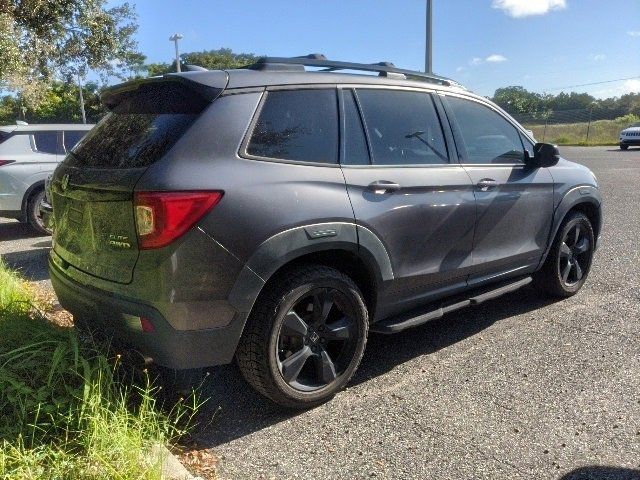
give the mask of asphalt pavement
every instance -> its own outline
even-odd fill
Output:
[[[371,335],[361,367],[348,388],[329,403],[310,411],[294,413],[282,411],[252,391],[243,381],[235,366],[212,368],[204,389],[211,396],[202,412],[197,442],[217,456],[220,477],[232,479],[352,479],[369,478],[418,479],[564,479],[623,480],[640,479],[640,192],[640,149],[621,152],[612,147],[565,147],[560,150],[565,157],[587,165],[598,176],[605,203],[605,218],[602,242],[587,283],[577,296],[558,302],[545,301],[530,287],[473,308],[456,312],[424,326],[392,336]],[[0,255],[11,265],[22,269],[27,277],[46,283],[46,253],[50,243],[46,237],[28,236],[27,229],[14,222],[0,222]]]

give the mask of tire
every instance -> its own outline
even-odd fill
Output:
[[[249,317],[236,353],[236,359],[243,376],[254,389],[281,406],[297,409],[312,408],[329,400],[347,384],[357,369],[365,349],[368,330],[368,314],[361,292],[351,278],[332,268],[316,265],[310,265],[289,270],[280,275],[268,284],[260,295]]]
[[[629,146],[624,144],[620,144],[620,149],[623,150],[623,151],[628,149],[629,147]]]
[[[44,189],[39,189],[32,193],[27,203],[27,220],[32,229],[43,235],[50,235],[51,231],[45,227],[44,223],[40,215],[40,205],[46,195]]]
[[[543,292],[554,297],[564,298],[574,295],[580,290],[587,278],[591,267],[593,256],[593,249],[595,245],[595,238],[592,225],[587,216],[580,212],[575,212],[569,214],[564,220],[557,233],[550,251],[541,270],[534,275],[534,284]]]

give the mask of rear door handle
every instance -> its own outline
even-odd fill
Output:
[[[397,183],[389,181],[383,180],[379,180],[373,182],[368,185],[368,189],[373,191],[376,194],[383,194],[400,190],[401,186]]]
[[[485,192],[493,189],[497,187],[499,183],[495,180],[490,178],[485,178],[480,180],[477,184],[478,189],[481,191]]]

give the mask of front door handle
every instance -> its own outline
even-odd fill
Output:
[[[376,194],[383,194],[400,190],[401,186],[397,183],[389,181],[383,180],[379,180],[373,182],[368,185],[368,189],[373,191]]]
[[[498,186],[498,182],[496,180],[489,178],[485,178],[480,180],[477,184],[478,189],[483,192],[487,191],[492,190]]]

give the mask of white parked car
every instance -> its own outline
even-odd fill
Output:
[[[629,146],[640,146],[640,122],[633,124],[627,128],[623,130],[620,134],[620,150],[627,150]]]
[[[44,195],[44,186],[45,180],[65,157],[67,152],[75,146],[93,126],[80,124],[28,124],[19,121],[16,125],[0,126],[0,217],[15,218],[22,222],[27,222],[39,233],[48,233],[40,214],[40,205]]]

